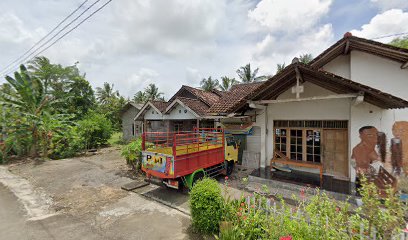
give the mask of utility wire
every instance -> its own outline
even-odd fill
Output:
[[[96,4],[102,0],[96,0],[96,1],[83,11],[82,13],[72,20],[60,30],[44,43],[42,44],[38,47],[30,54],[21,61],[23,63],[29,61],[48,49],[57,42],[71,32],[97,12],[99,11],[109,3],[113,0],[110,0],[104,4],[92,13],[85,18],[78,24],[66,32],[60,37],[56,40],[51,43],[52,44],[48,46],[44,49],[37,53],[35,52],[37,51],[46,45],[50,42],[71,25],[83,15],[91,8]],[[7,75],[14,71],[20,64],[17,64],[19,65],[13,67],[6,75]]]
[[[19,57],[5,67],[1,72],[3,72],[24,57],[33,49],[45,39],[49,36],[57,29],[68,19],[78,11],[81,7],[85,5],[85,3],[89,1],[90,0],[86,0],[72,12],[61,21],[47,34],[38,41],[29,49],[25,52]]]
[[[381,39],[383,38],[394,37],[406,35],[408,34],[408,32],[402,32],[404,33],[399,33],[387,35],[379,36],[380,37],[371,38],[371,40]]]

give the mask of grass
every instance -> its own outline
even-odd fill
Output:
[[[113,133],[111,137],[108,141],[108,144],[112,146],[121,145],[123,145],[122,133],[120,132],[117,132]]]

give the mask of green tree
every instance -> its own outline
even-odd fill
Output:
[[[246,65],[241,67],[236,71],[239,77],[243,83],[248,83],[258,81],[264,80],[265,76],[257,76],[259,69],[260,68],[256,68],[253,72],[251,69],[250,63],[249,63]]]
[[[148,101],[145,92],[141,91],[139,91],[134,95],[133,100],[133,102],[138,103],[146,103]]]
[[[396,38],[392,40],[389,44],[397,47],[404,48],[408,49],[408,36],[407,36],[400,38]]]
[[[102,88],[101,87],[97,87],[96,90],[96,97],[99,103],[101,104],[105,104],[109,102],[110,100],[111,99],[116,98],[120,96],[118,91],[115,91],[113,90],[114,86],[113,84],[108,84],[110,83],[105,82]]]
[[[159,91],[158,87],[153,83],[151,83],[145,88],[144,93],[145,96],[147,101],[164,100],[163,93]]]
[[[284,63],[282,64],[277,64],[277,69],[276,74],[282,71],[286,66],[286,64]]]
[[[220,86],[219,86],[222,91],[226,91],[230,90],[230,88],[234,85],[238,83],[238,82],[235,78],[231,78],[224,76],[225,77],[221,77],[221,82]]]
[[[28,67],[30,75],[39,79],[43,84],[46,94],[54,98],[59,102],[54,105],[53,113],[62,114],[75,114],[77,118],[81,118],[89,109],[94,108],[95,100],[94,92],[90,84],[85,78],[85,74],[81,75],[76,63],[71,66],[64,66],[51,63],[49,59],[45,57],[37,57],[30,61]]]
[[[299,62],[306,64],[308,64],[311,60],[312,62],[313,58],[312,54],[308,53],[309,54],[301,54],[299,57]]]
[[[36,157],[38,156],[39,134],[39,126],[42,125],[44,113],[49,106],[56,100],[46,94],[45,89],[41,80],[35,76],[31,76],[24,65],[20,65],[20,72],[14,72],[14,78],[6,75],[6,80],[12,87],[12,89],[15,94],[11,94],[4,92],[0,92],[0,103],[12,108],[20,114],[26,122],[28,127],[26,130],[30,132],[32,145],[31,146],[31,152],[32,156]]]
[[[213,80],[211,76],[207,77],[209,78],[203,78],[200,83],[201,88],[205,91],[212,91],[216,89],[219,85],[219,81],[216,79]]]

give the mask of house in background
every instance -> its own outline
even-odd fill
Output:
[[[143,131],[154,132],[169,132],[192,131],[194,127],[209,128],[214,127],[214,119],[207,119],[207,110],[216,102],[220,99],[222,92],[216,91],[208,92],[187,86],[182,86],[180,90],[167,102],[157,101],[150,101],[145,104],[140,111],[134,118],[135,121],[143,121]]]
[[[136,116],[139,112],[143,106],[142,104],[137,104],[132,102],[128,102],[121,111],[122,127],[123,140],[125,141],[129,141],[140,136],[142,132],[142,122],[140,121],[134,121],[134,116]]]
[[[356,169],[352,166],[359,161],[372,161],[376,159],[391,162],[391,143],[390,139],[396,139],[404,145],[403,135],[407,136],[408,129],[400,129],[408,119],[408,90],[408,50],[394,47],[373,41],[356,37],[346,34],[343,38],[325,51],[307,65],[295,61],[256,89],[250,96],[248,101],[235,111],[235,115],[247,116],[256,115],[255,126],[261,126],[261,166],[266,168],[271,165],[271,160],[279,158],[303,163],[290,168],[313,173],[318,172],[320,167],[326,177],[354,182],[356,178]],[[367,137],[382,151],[374,152],[374,145],[367,156],[357,156],[356,149],[364,146]],[[382,143],[387,146],[380,146],[376,134],[367,133],[366,128],[386,134],[388,140]],[[408,151],[402,154],[407,157]],[[247,109],[252,107],[253,111]],[[392,172],[392,168],[387,169]]]

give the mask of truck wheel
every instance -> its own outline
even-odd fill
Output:
[[[227,176],[229,176],[233,173],[234,165],[234,161],[227,161],[227,167],[226,172]]]
[[[198,172],[194,175],[192,183],[192,187],[194,186],[196,182],[204,178],[204,173],[200,171],[201,172]]]

